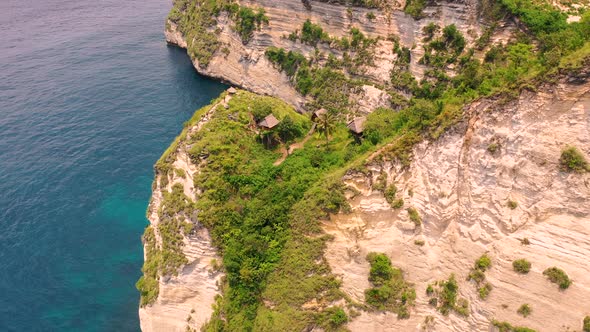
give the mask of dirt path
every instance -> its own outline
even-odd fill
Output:
[[[281,146],[281,148],[282,156],[273,163],[274,166],[278,166],[283,163],[290,154],[291,154],[297,149],[303,148],[304,144],[310,139],[312,134],[315,132],[316,124],[314,123],[304,139],[302,141],[291,144],[287,149],[283,146]]]

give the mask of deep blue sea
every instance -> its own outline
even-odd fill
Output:
[[[195,110],[217,96],[225,86],[196,75],[184,51],[166,46],[163,36],[164,20],[171,5],[171,0],[1,0],[0,5],[0,331],[138,331],[138,294],[133,285],[140,275],[143,256],[140,237],[147,223],[145,213],[151,192],[153,165]]]

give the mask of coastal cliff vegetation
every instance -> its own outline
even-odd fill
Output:
[[[424,77],[416,78],[408,69],[415,51],[401,44],[398,36],[388,36],[396,54],[389,81],[378,84],[392,99],[391,107],[380,107],[367,115],[362,140],[350,133],[345,122],[354,116],[351,97],[365,85],[377,85],[366,74],[366,67],[374,66],[375,46],[384,39],[370,36],[352,25],[343,37],[330,36],[319,23],[309,20],[285,38],[291,42],[313,47],[316,52],[312,55],[270,45],[263,54],[278,71],[286,74],[296,91],[307,98],[306,109],[311,112],[324,109],[330,114],[332,133],[320,134],[310,116],[298,113],[283,101],[241,90],[230,99],[226,108],[218,107],[202,128],[187,139],[186,132],[208,109],[199,110],[155,167],[164,192],[157,226],[149,226],[143,237],[146,257],[142,277],[136,284],[142,295],[141,306],[149,305],[157,299],[159,281],[166,276],[178,274],[187,261],[182,251],[184,237],[190,235],[196,222],[205,226],[221,256],[222,295],[217,298],[213,314],[203,331],[299,331],[316,327],[329,331],[345,330],[343,326],[360,308],[396,312],[399,318],[409,318],[417,293],[385,254],[372,253],[366,258],[372,268],[368,277],[372,287],[365,291],[365,303],[357,303],[340,290],[341,279],[333,274],[323,255],[329,238],[320,227],[333,214],[350,211],[345,193],[355,191],[343,184],[340,178],[350,170],[363,169],[369,156],[375,153],[380,160],[397,160],[404,168],[410,165],[414,145],[424,139],[434,140],[463,118],[464,105],[483,97],[511,99],[524,89],[532,89],[564,72],[580,70],[590,62],[590,12],[581,12],[579,21],[567,23],[567,16],[554,7],[538,1],[484,0],[488,27],[478,40],[471,43],[455,25],[439,26],[433,22],[422,30],[423,54],[417,61],[424,69]],[[223,16],[232,21],[231,27],[245,45],[253,41],[257,31],[272,23],[262,7],[248,7],[231,0],[176,0],[168,18],[185,37],[189,55],[205,68],[222,47],[216,26]],[[470,316],[469,302],[458,295],[458,285],[455,274],[427,288],[430,304],[445,316],[453,312],[462,317]],[[192,180],[197,192],[195,197],[187,197],[181,186],[173,185],[168,191],[168,174],[174,171],[173,158],[179,140],[189,146],[188,157],[200,169]],[[475,282],[481,300],[485,300],[493,287],[484,280],[491,259],[483,255],[468,276]],[[514,38],[503,44],[492,44],[490,37],[498,22],[509,18],[518,22],[520,29]],[[579,151],[572,147],[563,152],[560,161],[565,171],[584,172],[590,168]],[[395,187],[385,182],[381,188],[393,208],[400,209],[404,204]],[[572,283],[563,270],[554,268],[543,273],[565,290]],[[405,13],[422,20],[426,1],[406,1]],[[342,1],[337,4],[383,10],[388,1]],[[273,130],[263,131],[256,123],[272,113],[282,124]],[[418,229],[423,219],[413,206],[405,209]],[[529,330],[494,320],[492,324],[502,331]],[[514,271],[525,274],[530,270],[530,262],[514,261]],[[282,151],[294,142],[302,145],[280,162]]]

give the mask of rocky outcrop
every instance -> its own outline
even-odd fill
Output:
[[[228,82],[256,93],[277,97],[291,104],[301,111],[305,109],[306,98],[294,89],[288,77],[274,68],[264,55],[267,48],[273,46],[299,52],[309,56],[315,51],[313,47],[285,38],[293,32],[300,29],[307,19],[322,26],[331,36],[340,37],[348,35],[351,27],[357,27],[368,36],[380,38],[375,50],[374,65],[365,67],[362,76],[377,85],[382,85],[389,82],[394,59],[393,42],[387,37],[398,36],[401,45],[412,49],[410,70],[416,77],[421,77],[424,69],[417,61],[423,56],[422,28],[432,22],[442,26],[454,24],[464,33],[467,40],[472,42],[480,34],[482,29],[478,13],[478,0],[443,2],[427,7],[424,12],[425,19],[417,20],[399,10],[401,6],[392,1],[391,8],[398,9],[386,11],[345,6],[313,1],[310,11],[298,0],[251,0],[239,1],[241,5],[264,8],[270,24],[262,26],[246,46],[232,28],[232,22],[224,12],[217,19],[217,26],[213,28],[226,51],[217,51],[206,68],[193,59],[195,67],[201,74]],[[174,23],[169,21],[166,30],[166,40],[170,43],[186,48],[186,42]],[[510,26],[497,28],[492,40],[501,40]],[[327,45],[321,44],[317,47],[326,56],[331,51],[338,55],[338,51],[330,50]],[[361,111],[368,112],[381,105],[369,104],[361,106]],[[368,19],[368,12],[375,14],[375,18]]]
[[[208,230],[197,220],[186,220],[194,225],[194,229],[189,236],[184,236],[182,251],[189,262],[179,271],[177,276],[162,276],[159,280],[159,294],[155,302],[139,309],[139,314],[142,331],[173,331],[184,332],[191,328],[198,330],[211,316],[216,295],[220,294],[219,284],[222,274],[217,271],[216,262],[220,260],[215,247],[212,244]],[[194,134],[207,122],[217,107],[223,107],[222,102],[212,106],[195,125],[188,129],[186,137],[178,142],[175,150],[170,152],[175,156],[172,166],[174,170],[165,174],[157,174],[147,215],[155,234],[157,243],[160,247],[162,241],[159,235],[158,226],[160,219],[158,212],[162,206],[163,196],[163,191],[171,192],[173,184],[182,184],[185,194],[191,201],[195,199],[196,194],[193,182],[193,177],[199,170],[198,165],[194,165],[188,156],[186,142]],[[168,181],[161,182],[163,176],[168,177]],[[161,186],[166,183],[165,187]]]
[[[364,312],[347,326],[353,331],[414,331],[422,327],[437,331],[489,331],[492,318],[543,331],[577,330],[589,310],[582,305],[590,296],[590,279],[587,273],[587,259],[590,251],[590,174],[567,173],[560,170],[559,160],[562,149],[569,145],[577,146],[586,156],[590,156],[590,83],[587,75],[584,82],[568,83],[567,78],[556,85],[540,87],[539,91],[522,93],[518,99],[507,103],[500,100],[479,100],[466,109],[468,115],[462,123],[435,142],[424,142],[415,147],[412,165],[406,169],[395,163],[372,162],[370,168],[372,176],[354,172],[345,177],[345,182],[361,194],[350,199],[353,213],[336,215],[323,228],[335,238],[328,246],[326,256],[334,272],[342,277],[344,291],[357,301],[364,301],[364,289],[369,287],[367,253],[373,251],[386,253],[416,287],[417,305],[409,320],[398,320],[395,314]],[[466,318],[453,313],[446,318],[430,306],[425,291],[428,284],[447,277],[454,272],[460,285],[460,295],[470,300],[471,315]],[[492,259],[492,267],[485,275],[494,288],[486,300],[479,299],[474,282],[468,282],[466,278],[476,259],[486,252]],[[403,209],[392,209],[380,191],[372,190],[371,185],[383,171],[387,175],[388,183],[398,186],[397,197],[404,200]],[[560,290],[541,273],[552,265],[561,268],[574,280],[568,290]],[[514,273],[511,262],[524,257],[532,263],[531,272],[525,275]],[[422,217],[422,226],[416,227],[405,210],[413,206]],[[515,312],[525,302],[533,308],[531,316],[524,318]],[[434,325],[424,323],[427,316],[434,316]],[[520,243],[525,237],[531,242],[528,246]]]

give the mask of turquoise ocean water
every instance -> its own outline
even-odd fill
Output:
[[[195,73],[184,51],[166,46],[163,37],[164,19],[171,5],[168,0],[2,0],[0,7],[0,331],[139,331],[137,314],[138,294],[133,285],[139,276],[143,256],[140,237],[147,222],[145,212],[150,195],[154,163],[195,110],[207,103],[224,89],[223,85],[206,79]]]

